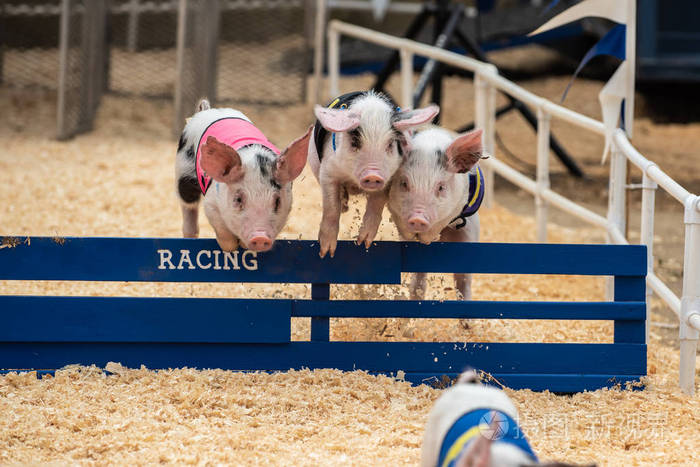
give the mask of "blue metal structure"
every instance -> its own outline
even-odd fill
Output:
[[[5,238],[0,253],[0,280],[138,281],[153,282],[275,282],[312,284],[312,299],[209,299],[183,298],[0,296],[0,370],[53,370],[72,363],[104,365],[113,360],[133,368],[143,364],[152,369],[177,367],[218,368],[241,370],[285,371],[291,368],[333,368],[391,374],[404,370],[406,379],[414,383],[440,381],[446,376],[453,378],[467,365],[488,372],[508,387],[573,393],[637,380],[646,374],[645,309],[646,250],[641,246],[478,243],[480,244],[378,242],[368,251],[350,242],[340,242],[334,258],[319,259],[316,241],[277,241],[273,251],[262,254],[242,250],[226,256],[211,239],[63,238],[33,237],[29,238]],[[399,284],[401,272],[609,275],[615,277],[615,302],[554,302],[330,300],[329,284]],[[460,318],[614,320],[613,344],[438,342],[340,342],[328,340],[330,318]],[[290,341],[291,317],[312,318],[311,341]]]

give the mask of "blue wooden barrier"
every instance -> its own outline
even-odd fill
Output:
[[[487,372],[509,387],[572,393],[637,380],[646,373],[645,308],[646,249],[642,246],[524,244],[479,243],[475,244],[378,242],[368,251],[349,242],[340,242],[335,258],[319,259],[316,241],[277,241],[273,251],[261,254],[243,250],[229,254],[222,253],[214,240],[177,239],[5,237],[0,252],[0,280],[140,281],[149,282],[243,282],[312,283],[311,300],[100,297],[0,296],[0,370],[53,370],[72,363],[104,365],[113,360],[130,367],[146,366],[152,369],[182,367],[283,371],[292,368],[334,368],[392,374],[403,371],[407,380],[416,383],[453,378],[467,365]],[[329,300],[329,284],[399,284],[401,272],[447,272],[598,275],[615,276],[615,302],[405,301],[373,300]],[[329,342],[329,318],[464,318],[602,320],[614,320],[614,344],[437,342]],[[311,317],[311,341],[290,341],[291,317]]]

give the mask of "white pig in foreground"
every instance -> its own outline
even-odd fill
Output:
[[[256,251],[266,251],[273,247],[274,240],[286,223],[292,205],[292,182],[301,172],[305,166],[311,129],[303,136],[293,142],[281,153],[250,121],[242,112],[227,108],[210,108],[209,102],[205,99],[199,103],[198,112],[187,122],[180,139],[176,159],[176,189],[181,201],[183,220],[183,236],[193,238],[198,236],[198,208],[200,197],[204,195],[204,208],[206,215],[216,234],[216,238],[222,250],[231,252],[240,246]]]
[[[415,240],[428,244],[436,240],[451,242],[476,242],[479,238],[480,225],[477,211],[483,198],[484,188],[483,174],[477,164],[479,160],[486,157],[483,152],[481,128],[460,136],[440,127],[431,126],[417,132],[411,140],[411,149],[405,157],[391,184],[388,207],[400,236],[404,241]],[[456,288],[465,300],[471,298],[471,274],[454,274]],[[422,299],[425,293],[426,273],[417,273],[410,287],[411,299]]]
[[[423,438],[421,458],[421,467],[509,467],[538,465],[553,467],[558,466],[563,467],[572,465],[557,462],[549,463],[540,463],[517,423],[518,413],[512,402],[504,392],[496,388],[480,384],[476,372],[471,370],[462,374],[457,383],[442,394],[435,403],[428,417]]]
[[[356,243],[369,247],[377,234],[387,196],[386,188],[400,164],[402,155],[409,150],[409,130],[431,120],[438,114],[439,108],[433,105],[421,109],[401,111],[384,95],[369,91],[351,93],[338,97],[326,108],[317,105],[314,110],[317,120],[314,131],[314,140],[309,146],[308,162],[322,189],[323,214],[319,231],[320,257],[324,257],[328,252],[332,257],[336,251],[340,213],[348,210],[348,195],[362,193],[367,194],[367,205]]]

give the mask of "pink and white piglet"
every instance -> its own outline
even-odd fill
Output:
[[[400,164],[402,157],[408,150],[409,131],[417,126],[430,121],[438,114],[439,108],[434,105],[414,110],[401,110],[385,95],[371,91],[345,94],[336,99],[327,107],[316,106],[314,111],[317,121],[314,128],[314,139],[309,145],[308,162],[321,186],[323,211],[319,232],[320,256],[324,257],[328,252],[332,257],[336,250],[340,216],[341,212],[347,211],[349,194],[367,194],[367,203],[357,241],[369,248],[377,233],[386,201],[389,183]]]
[[[199,103],[198,112],[187,122],[180,139],[176,159],[176,189],[181,202],[183,218],[183,236],[194,238],[198,237],[198,209],[200,198],[204,197],[204,208],[206,215],[216,234],[216,238],[223,251],[234,251],[239,245],[255,251],[266,251],[272,248],[275,239],[286,223],[292,204],[292,182],[301,172],[305,166],[311,129],[303,136],[293,142],[281,153],[243,113],[229,108],[210,108],[209,102],[205,99]]]
[[[415,240],[428,244],[436,240],[452,242],[475,242],[479,240],[480,225],[477,211],[483,198],[484,190],[483,174],[477,163],[484,157],[481,128],[459,136],[441,127],[431,126],[418,131],[411,139],[411,150],[406,154],[390,188],[388,206],[400,236],[404,241]],[[455,274],[455,285],[464,300],[471,298],[471,274]],[[412,299],[422,299],[425,293],[426,273],[417,273],[413,280],[410,289]]]

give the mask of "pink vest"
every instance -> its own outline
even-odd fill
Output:
[[[201,137],[198,144],[196,158],[196,173],[200,188],[205,195],[211,183],[211,177],[206,175],[201,167],[201,149],[203,142],[206,142],[208,136],[214,136],[217,140],[230,146],[237,150],[244,146],[255,144],[261,145],[269,149],[279,156],[280,150],[276,147],[265,137],[263,133],[250,122],[239,117],[225,117],[210,124]]]

